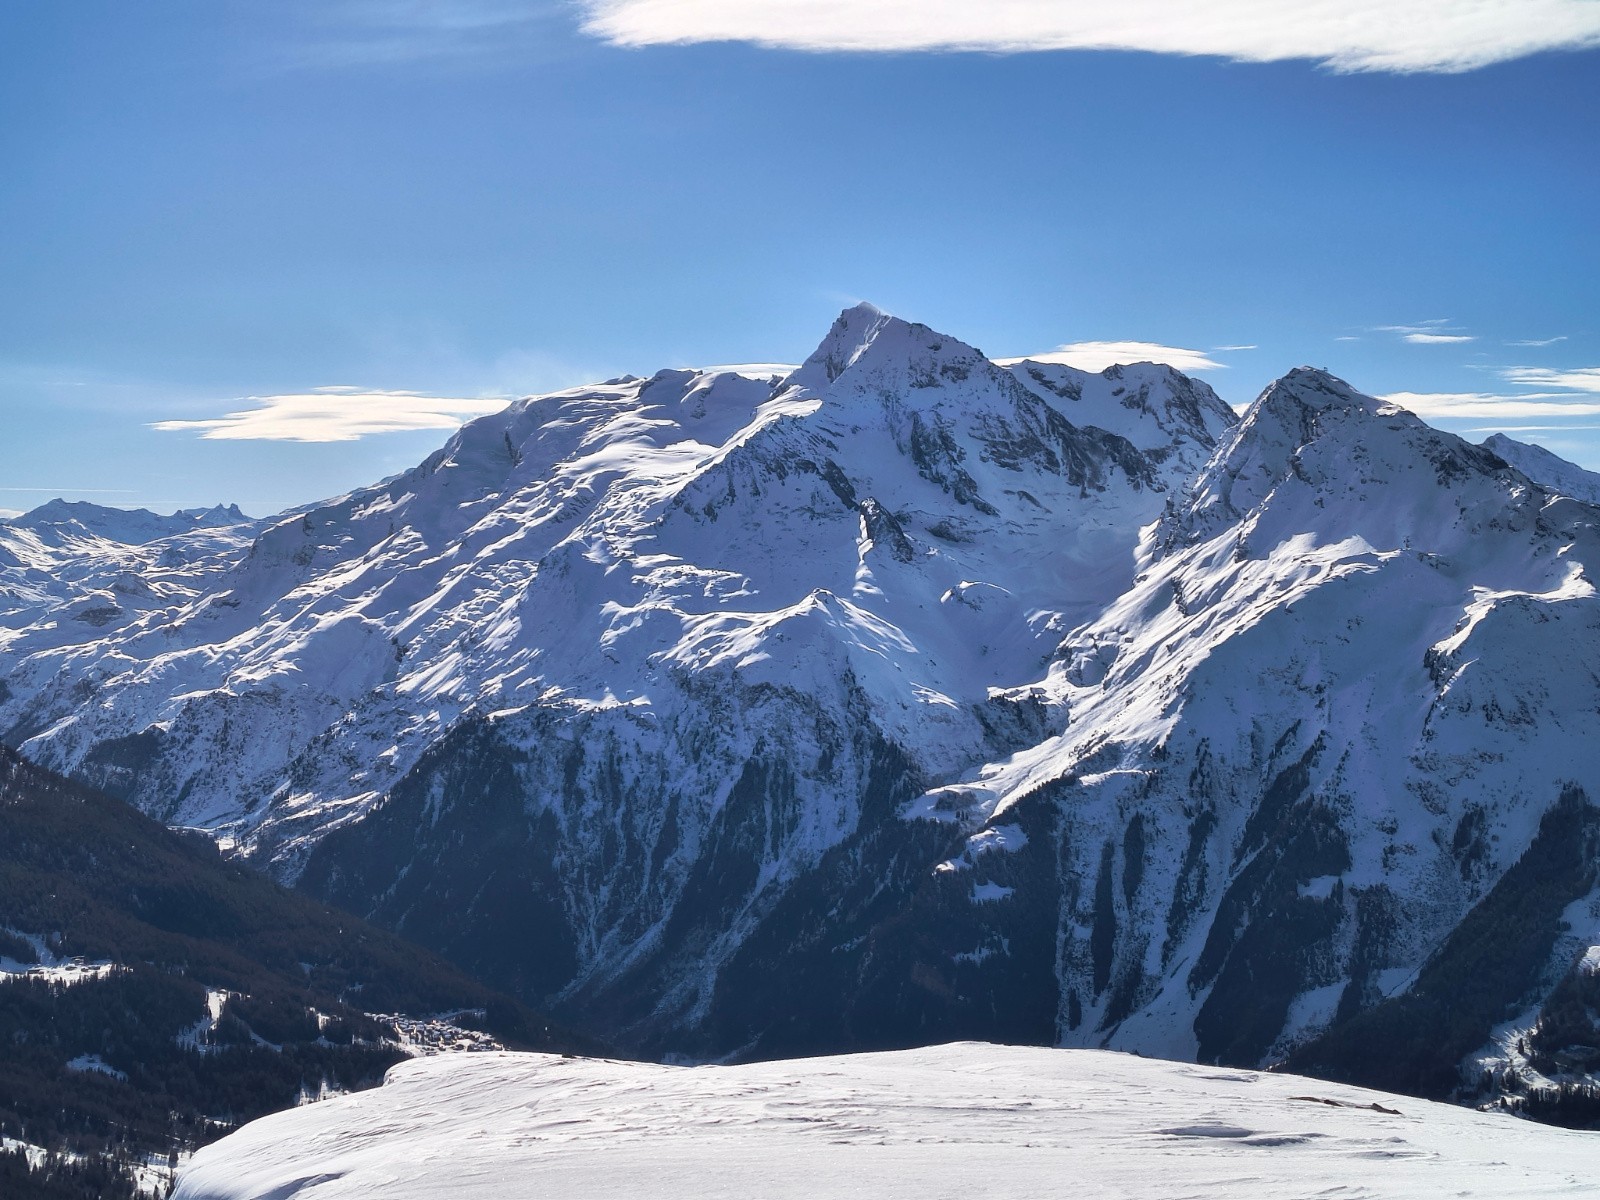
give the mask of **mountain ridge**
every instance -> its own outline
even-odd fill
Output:
[[[968,1038],[1108,1046],[1252,1066],[1298,1052],[1405,991],[1536,848],[1548,813],[1600,794],[1590,746],[1600,705],[1600,609],[1586,568],[1599,552],[1596,509],[1314,367],[1291,370],[1238,416],[1203,384],[1155,363],[1088,372],[1026,360],[1000,367],[960,340],[859,305],[787,377],[676,370],[527,399],[467,425],[415,469],[271,524],[250,542],[187,568],[185,600],[72,641],[48,615],[17,617],[0,651],[0,729],[34,753],[180,823],[199,823],[306,889],[419,939],[485,979],[647,1053],[754,1057]],[[1529,934],[1538,962],[1507,962],[1460,1022],[1486,1047],[1505,1018],[1535,1023],[1600,929],[1600,894],[1582,872],[1566,872],[1560,919]],[[1420,1066],[1411,1086],[1438,1092],[1454,1061]],[[1502,1051],[1498,1067],[1549,1081],[1551,1071]]]

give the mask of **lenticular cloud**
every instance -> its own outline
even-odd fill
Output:
[[[1549,50],[1600,46],[1600,4],[1593,0],[1418,0],[1399,5],[1390,0],[1227,0],[1199,6],[1179,0],[1125,0],[1114,6],[1095,0],[779,0],[583,0],[586,31],[615,44],[633,46],[734,40],[811,51],[897,51],[1109,49],[1216,56],[1247,61],[1310,59],[1341,71],[1458,72]]]
[[[470,418],[504,409],[506,399],[437,398],[410,391],[368,391],[346,386],[329,386],[304,393],[249,398],[255,406],[215,418],[163,420],[152,424],[156,430],[197,432],[207,440],[273,440],[307,442],[350,441],[381,432],[454,429]]]

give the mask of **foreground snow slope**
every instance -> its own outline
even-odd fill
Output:
[[[396,1066],[383,1087],[264,1118],[199,1153],[181,1177],[177,1200],[389,1200],[649,1197],[653,1200],[860,1196],[877,1200],[991,1197],[1172,1197],[1279,1200],[1288,1197],[1551,1197],[1592,1195],[1600,1162],[1600,1136],[1525,1124],[1514,1119],[1298,1077],[1168,1063],[1107,1052],[1052,1050],[966,1043],[909,1051],[723,1067],[686,1068],[512,1053],[437,1057]]]

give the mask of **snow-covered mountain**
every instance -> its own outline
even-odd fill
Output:
[[[523,1054],[451,1055],[392,1068],[382,1088],[269,1116],[201,1151],[180,1176],[176,1200],[314,1200],[318,1196],[404,1200],[449,1196],[481,1200],[537,1194],[572,1198],[646,1196],[666,1200],[756,1196],[794,1200],[847,1195],[903,1200],[937,1196],[1052,1198],[1070,1192],[1083,1197],[1183,1197],[1248,1200],[1324,1195],[1488,1198],[1585,1196],[1593,1193],[1594,1134],[1546,1128],[1449,1106],[1299,1077],[1160,1062],[1112,1053],[966,1044],[917,1050],[731,1067],[676,1067]]]
[[[1470,1052],[1549,1075],[1590,1026],[1552,1019],[1530,1034],[1543,1001],[1589,987],[1569,971],[1598,929],[1600,609],[1589,578],[1600,511],[1317,370],[1292,371],[1238,418],[1203,384],[1151,363],[1086,372],[1029,361],[1002,368],[960,341],[862,306],[844,312],[812,357],[786,376],[674,370],[526,400],[467,426],[417,469],[272,524],[247,547],[184,562],[179,592],[100,624],[61,618],[76,598],[44,597],[0,633],[0,732],[40,760],[115,791],[170,822],[205,826],[314,893],[378,919],[565,1018],[655,1052],[762,1055],[974,1037],[1129,1049],[1248,1065],[1293,1054],[1320,1070],[1441,1093]],[[1419,1060],[1376,1050],[1418,1030]]]
[[[971,951],[997,953],[1053,901],[1057,1038],[1237,1064],[1275,1059],[1296,1050],[1337,1072],[1307,1041],[1394,996],[1432,984],[1442,1010],[1412,1013],[1405,1028],[1426,1053],[1363,1063],[1391,1086],[1448,1091],[1452,1066],[1520,1003],[1535,1002],[1595,937],[1600,814],[1594,807],[1600,713],[1600,613],[1587,570],[1597,554],[1595,509],[1545,492],[1496,457],[1312,370],[1297,370],[1265,390],[1176,507],[1144,538],[1141,578],[1096,620],[1074,632],[1043,684],[1047,704],[1072,711],[1066,730],[941,791],[941,798],[986,819],[956,871],[971,867],[975,886],[1014,886]],[[1047,850],[1032,866],[978,852],[995,830],[1011,828]],[[1491,946],[1454,940],[1462,928],[1496,927]],[[1536,897],[1518,884],[1518,870],[1540,878]]]

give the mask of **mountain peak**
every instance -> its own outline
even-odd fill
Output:
[[[798,370],[789,377],[789,382],[819,391],[835,380],[865,352],[885,329],[894,323],[905,324],[869,303],[863,302],[843,310],[833,323],[828,333]]]
[[[1358,391],[1345,381],[1325,369],[1299,365],[1268,386],[1258,400],[1258,404],[1268,404],[1289,397],[1302,406],[1319,411],[1331,408],[1357,407],[1375,412],[1380,405],[1377,400]]]
[[[207,508],[203,507],[178,510],[172,515],[191,519],[198,525],[204,526],[246,522],[252,519],[241,510],[237,504],[225,504],[219,503]]]
[[[863,300],[842,310],[838,319],[842,321],[856,317],[870,320],[889,315],[886,311],[868,301]]]
[[[1375,416],[1384,406],[1380,400],[1362,393],[1324,369],[1302,366],[1293,369],[1267,386],[1243,414],[1232,436],[1235,444],[1255,444],[1274,464],[1275,473],[1283,468],[1282,460],[1316,437],[1324,415],[1340,411]]]
[[[1586,953],[1594,924],[1558,934],[1560,914],[1592,893],[1600,808],[1573,799],[1544,838],[1540,815],[1573,781],[1600,798],[1588,745],[1600,744],[1600,551],[1593,509],[1551,499],[1501,459],[1311,366],[1288,372],[1238,422],[1210,389],[1156,364],[1091,374],[1048,362],[1004,367],[940,332],[856,305],[776,394],[768,378],[685,371],[531,398],[465,426],[411,473],[278,520],[136,553],[75,533],[61,553],[0,529],[0,735],[160,814],[217,830],[308,892],[381,918],[644,1053],[779,1055],[922,1031],[1098,1044],[1255,1064],[1284,1055],[1401,973],[1409,979],[1477,903],[1495,926],[1535,874],[1544,948],[1511,946],[1480,1035],[1531,994],[1552,955]],[[1393,1028],[1449,1082],[1472,1044],[1428,1040],[1426,1005]],[[1477,971],[1475,953],[1447,960],[1449,978]]]
[[[974,362],[983,358],[981,352],[957,339],[919,323],[912,323],[887,313],[865,301],[842,311],[821,343],[800,368],[787,378],[786,385],[820,393],[853,368],[870,365],[888,367],[897,372],[916,362],[925,368],[956,358]]]
[[[1295,480],[1319,509],[1334,500],[1363,502],[1388,491],[1390,514],[1426,501],[1431,491],[1405,482],[1415,470],[1440,487],[1454,487],[1471,480],[1494,479],[1479,499],[1491,507],[1505,504],[1506,462],[1493,450],[1475,446],[1453,434],[1433,428],[1401,406],[1361,392],[1324,369],[1299,366],[1271,384],[1253,402],[1191,487],[1179,541],[1189,543],[1258,508],[1284,484]],[[1369,524],[1361,527],[1374,545],[1383,540]],[[1340,528],[1351,531],[1356,525],[1346,518]]]
[[[15,524],[68,520],[74,519],[81,515],[109,511],[106,507],[83,501],[74,502],[68,501],[61,496],[46,501],[11,521]]]

